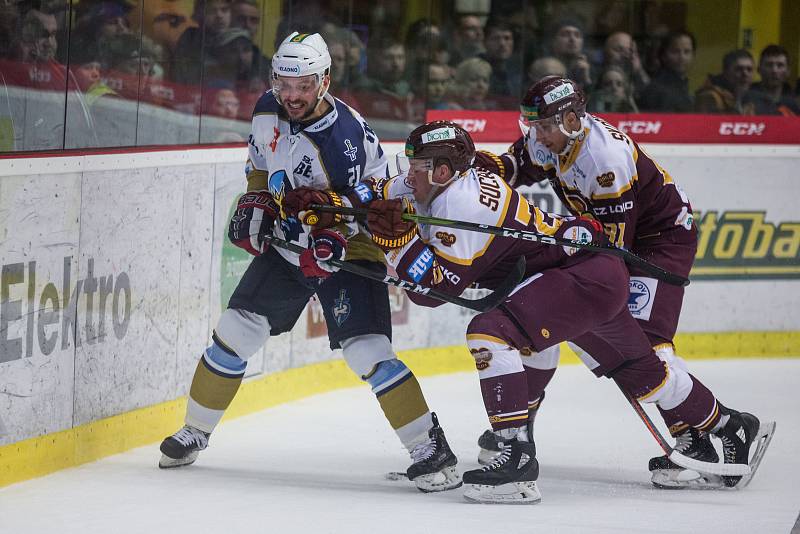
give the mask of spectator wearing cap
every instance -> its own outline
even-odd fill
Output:
[[[751,89],[755,92],[762,94],[774,105],[774,113],[790,116],[800,115],[800,107],[792,96],[792,91],[788,82],[789,72],[789,57],[788,52],[784,47],[772,44],[764,48],[760,54],[758,71],[762,81],[753,84]]]
[[[492,67],[489,92],[493,97],[511,97],[515,100],[522,91],[521,61],[519,56],[515,55],[515,39],[512,27],[503,21],[490,21],[486,24],[484,43],[486,51],[478,56],[488,62]]]
[[[237,88],[248,91],[263,91],[266,87],[265,78],[269,68],[264,64],[267,60],[254,54],[253,45],[248,31],[242,28],[233,27],[227,29],[216,35],[215,39],[210,44],[209,55],[207,59],[204,83],[213,83],[223,80],[233,83]]]
[[[751,90],[754,71],[754,59],[748,50],[738,49],[727,53],[723,59],[723,72],[718,75],[710,75],[705,84],[696,92],[696,108],[699,112],[749,115],[758,114],[769,114],[774,107],[770,101],[761,93],[757,93]]]
[[[678,31],[667,34],[661,41],[658,48],[658,60],[660,67],[653,77],[651,82],[642,92],[638,100],[642,110],[657,112],[671,112],[688,113],[694,111],[694,98],[689,89],[688,73],[695,56],[696,46],[695,38],[691,33],[684,31]]]
[[[550,31],[550,46],[552,55],[561,61],[567,68],[568,77],[583,87],[588,89],[592,84],[592,77],[591,66],[584,50],[584,35],[582,23],[574,19],[565,18],[557,21]]]

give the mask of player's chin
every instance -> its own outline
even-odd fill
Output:
[[[287,103],[284,108],[289,117],[293,119],[302,119],[308,112],[309,108],[308,104],[304,103]]]

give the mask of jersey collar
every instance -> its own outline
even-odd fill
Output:
[[[324,115],[312,123],[300,122],[290,122],[290,127],[293,134],[302,131],[312,133],[319,132],[328,128],[338,119],[338,111],[335,98],[326,93],[323,97],[324,100],[330,104],[330,110]]]

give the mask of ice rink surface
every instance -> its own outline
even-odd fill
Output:
[[[771,360],[691,361],[690,367],[728,406],[777,421],[777,432],[758,473],[745,490],[657,490],[650,485],[646,462],[660,449],[610,380],[594,378],[583,366],[563,366],[557,372],[536,423],[536,439],[541,470],[539,483],[543,498],[541,504],[516,506],[468,504],[459,489],[439,494],[421,494],[409,482],[384,480],[384,473],[407,468],[408,458],[381,413],[367,386],[315,396],[222,424],[194,466],[170,470],[158,470],[158,443],[0,490],[0,531],[4,534],[51,533],[195,533],[392,533],[652,533],[790,533],[800,510],[800,359]],[[462,470],[477,467],[477,437],[487,426],[475,373],[462,373],[421,380],[430,405],[437,412]]]

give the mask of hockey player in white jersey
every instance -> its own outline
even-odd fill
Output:
[[[667,171],[628,136],[601,119],[585,112],[586,100],[581,89],[574,81],[556,76],[548,76],[533,84],[522,99],[520,120],[524,135],[499,157],[483,151],[476,156],[476,163],[502,177],[512,186],[527,185],[547,179],[566,208],[574,214],[593,218],[602,224],[610,242],[616,247],[624,248],[664,269],[688,278],[697,248],[697,233],[689,200]],[[664,362],[687,370],[686,362],[675,354],[673,341],[682,305],[684,288],[660,282],[639,268],[629,266],[630,278],[629,308],[650,340],[656,353]],[[676,449],[688,456],[705,461],[717,461],[718,457],[707,432],[693,427],[680,418],[664,417],[670,432],[676,439]],[[718,486],[723,481],[702,476],[692,478],[665,456],[652,458],[649,465],[654,485],[661,487]],[[544,389],[555,371],[557,359],[553,359],[551,369],[537,369],[539,392],[532,392],[530,416],[532,420],[544,395]],[[774,425],[759,429],[759,419],[743,413],[743,422],[751,438],[767,444]],[[499,438],[486,433],[479,440],[482,449],[498,449]]]
[[[231,241],[255,256],[234,292],[213,333],[211,344],[201,356],[191,385],[184,427],[162,442],[160,468],[190,465],[204,448],[242,381],[248,359],[273,336],[291,330],[311,296],[316,294],[322,306],[332,349],[341,348],[347,365],[372,388],[387,419],[410,454],[413,462],[406,474],[422,492],[443,491],[462,485],[454,457],[435,415],[430,412],[415,375],[394,354],[391,344],[391,321],[387,286],[335,268],[327,260],[346,260],[386,275],[383,254],[356,225],[336,215],[310,213],[309,204],[348,206],[362,177],[386,177],[388,168],[377,136],[357,112],[328,93],[331,59],[321,35],[294,33],[285,39],[272,59],[272,89],[260,98],[253,113],[247,165],[247,193],[242,195],[228,229]],[[300,255],[268,245],[272,235],[308,248]],[[303,224],[314,219],[315,227]]]

